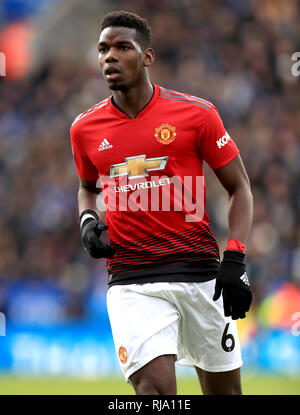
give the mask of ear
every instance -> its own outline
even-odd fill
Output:
[[[151,48],[147,48],[143,53],[144,66],[147,67],[148,67],[152,64],[153,64],[155,58],[155,54],[153,49]]]

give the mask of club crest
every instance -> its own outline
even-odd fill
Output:
[[[157,141],[160,143],[164,144],[164,145],[172,143],[175,139],[177,134],[176,131],[176,127],[171,125],[168,123],[162,123],[160,126],[155,129],[155,131],[154,135]]]
[[[121,346],[119,349],[118,355],[120,360],[122,364],[126,364],[128,356],[128,355],[127,351],[125,347]]]

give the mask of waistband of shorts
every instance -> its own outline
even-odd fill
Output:
[[[161,282],[204,282],[216,278],[220,263],[215,259],[208,259],[210,260],[192,261],[187,261],[185,262],[154,267],[150,269],[142,269],[114,275],[109,274],[108,285],[110,287],[114,285],[139,284]]]

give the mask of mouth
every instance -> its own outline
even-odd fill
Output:
[[[111,68],[107,68],[104,72],[106,78],[109,79],[114,79],[121,75],[119,74],[121,73],[119,69],[115,67],[109,67]]]
[[[120,76],[120,73],[109,73],[111,74],[106,74],[106,79],[110,79],[111,80],[116,78]]]

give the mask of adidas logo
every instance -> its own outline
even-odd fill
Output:
[[[100,151],[112,148],[113,147],[108,141],[106,138],[104,138],[98,148],[98,151]]]
[[[240,278],[245,285],[250,286],[250,283],[247,275],[245,271],[244,273]]]

